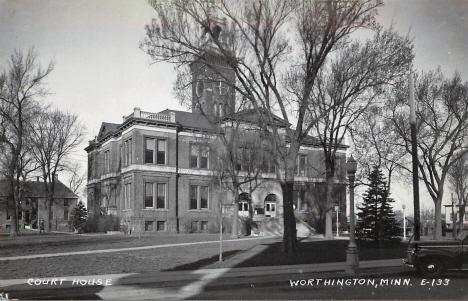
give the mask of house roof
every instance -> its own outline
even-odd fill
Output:
[[[212,123],[208,120],[209,116],[206,116],[201,114],[181,111],[173,110],[166,109],[158,113],[161,114],[168,114],[174,111],[176,122],[184,127],[189,128],[193,128],[203,130],[212,131],[213,129]]]
[[[117,131],[120,124],[116,124],[112,123],[102,122],[97,139],[100,140],[105,137],[109,134],[111,134]]]
[[[46,190],[45,192],[44,182],[36,181],[25,181],[25,189],[23,195],[24,197],[35,198],[41,198],[46,196]],[[58,180],[56,180],[55,185],[55,189],[54,198],[65,198],[78,199],[78,196],[74,193],[68,187]],[[11,194],[11,190],[7,180],[0,180],[0,197],[5,197]]]
[[[258,123],[261,121],[256,109],[246,109],[248,110],[243,110],[230,115],[225,116],[224,119],[239,119],[243,121],[254,123]],[[272,113],[272,117],[277,126],[287,127],[288,125],[285,121],[285,120],[278,116]],[[264,109],[259,109],[262,114],[266,113]]]

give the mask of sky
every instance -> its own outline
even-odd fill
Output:
[[[102,122],[121,123],[123,115],[129,115],[136,106],[144,111],[157,112],[167,109],[185,110],[172,95],[175,72],[173,66],[165,63],[151,64],[149,56],[139,49],[139,43],[145,36],[144,26],[155,16],[154,10],[143,0],[43,0],[39,1],[9,0],[0,0],[0,70],[7,68],[7,62],[15,48],[23,50],[33,46],[37,52],[39,61],[44,66],[53,60],[56,67],[46,82],[51,94],[46,101],[61,109],[78,114],[88,130],[86,141],[71,157],[86,166],[87,158],[84,147],[98,132]],[[440,66],[447,75],[452,75],[457,70],[462,73],[462,78],[468,81],[468,0],[387,0],[379,12],[378,21],[386,28],[392,24],[401,35],[409,35],[414,40],[415,54],[414,68],[427,71]],[[396,200],[395,208],[400,208],[404,201],[407,205],[407,210],[412,210],[412,198],[411,185],[396,185],[392,195]],[[423,206],[430,207],[431,201],[421,182],[421,195]],[[444,200],[448,205],[450,192],[446,191]]]

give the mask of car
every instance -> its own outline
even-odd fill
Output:
[[[468,229],[463,229],[455,239],[446,240],[410,241],[408,245],[407,258],[403,260],[403,264],[407,267],[414,268],[423,276],[427,278],[438,278],[444,274],[448,269],[461,269],[464,264],[468,264]]]

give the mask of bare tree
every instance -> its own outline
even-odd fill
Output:
[[[181,67],[201,58],[208,52],[215,53],[218,59],[226,63],[234,72],[234,81],[226,80],[236,92],[248,101],[258,117],[259,123],[268,134],[276,159],[280,166],[277,170],[277,178],[283,189],[284,224],[283,251],[290,253],[297,251],[297,242],[293,204],[293,190],[295,166],[300,145],[314,123],[306,118],[307,109],[311,107],[314,100],[311,94],[317,75],[330,53],[337,49],[347,45],[349,35],[359,28],[368,27],[375,28],[375,8],[380,5],[380,1],[370,0],[331,1],[293,0],[252,0],[233,1],[223,0],[203,1],[199,0],[189,1],[178,0],[166,1],[151,0],[150,4],[157,11],[157,16],[147,28],[147,37],[140,47],[152,57],[154,62],[167,61]],[[285,83],[298,82],[298,85],[288,87]],[[292,125],[293,130],[285,130],[285,125]],[[284,123],[279,123],[276,114],[280,115]]]
[[[350,134],[353,147],[353,152],[355,159],[359,162],[360,170],[360,174],[359,178],[366,178],[370,173],[374,166],[379,166],[386,172],[387,184],[387,190],[390,191],[393,178],[400,176],[399,170],[399,166],[408,164],[407,160],[409,159],[405,150],[394,146],[394,142],[398,137],[390,124],[389,126],[390,121],[384,118],[383,110],[386,109],[384,105],[377,104],[370,106],[350,129]]]
[[[48,93],[44,86],[46,77],[53,71],[53,63],[50,63],[46,69],[42,69],[36,62],[37,55],[33,48],[24,53],[16,49],[8,65],[8,70],[3,70],[0,76],[0,117],[1,121],[0,134],[0,142],[4,151],[5,165],[6,168],[4,172],[8,181],[10,195],[7,199],[13,210],[11,231],[10,236],[18,236],[18,209],[21,196],[20,194],[22,182],[21,180],[24,175],[25,167],[28,163],[26,141],[30,125],[35,123],[35,119],[39,111],[39,106],[38,102],[41,98],[45,97]]]
[[[68,186],[74,193],[78,195],[81,194],[82,189],[81,188],[83,184],[86,181],[87,177],[86,173],[82,173],[81,170],[82,165],[78,162],[70,162],[70,164],[67,164],[66,169],[70,175],[68,181]]]
[[[51,232],[52,210],[52,206],[54,199],[55,185],[58,172],[69,169],[70,164],[74,164],[69,160],[68,155],[83,141],[85,133],[85,127],[80,122],[77,115],[66,113],[56,110],[48,110],[39,115],[38,122],[31,126],[32,140],[34,146],[33,151],[36,160],[42,175],[44,183],[44,188],[46,192],[46,205],[47,211],[46,222],[46,231]]]
[[[325,236],[328,240],[333,238],[332,227],[332,213],[334,202],[332,198],[332,193],[335,182],[336,164],[336,153],[345,136],[349,133],[349,129],[368,108],[371,104],[377,101],[383,90],[382,86],[390,84],[407,72],[413,58],[411,41],[407,38],[400,37],[393,28],[386,30],[379,28],[372,39],[368,40],[364,43],[358,41],[354,42],[347,47],[338,51],[336,57],[331,59],[329,64],[319,72],[312,94],[317,101],[310,107],[309,113],[314,125],[313,133],[319,140],[325,154],[325,175],[327,186],[327,207]]]
[[[417,104],[417,138],[419,174],[434,202],[435,208],[435,224],[434,239],[440,239],[442,234],[441,221],[441,210],[444,188],[450,168],[468,152],[468,103],[468,83],[463,83],[460,74],[456,73],[452,78],[446,78],[439,69],[415,77],[415,96]],[[399,140],[394,142],[395,147],[402,147],[411,155],[411,139],[409,121],[409,114],[407,110],[408,87],[403,85],[394,90],[394,101],[388,103],[393,107],[387,112],[390,112],[395,132],[399,135]],[[410,173],[412,171],[406,166],[400,166]]]
[[[453,191],[454,190],[460,205],[459,210],[459,215],[460,227],[464,227],[463,226],[464,217],[468,199],[468,154],[466,154],[463,156],[450,167],[448,174],[448,182]]]

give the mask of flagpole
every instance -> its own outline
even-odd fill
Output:
[[[410,70],[409,79],[409,92],[410,114],[411,137],[412,145],[412,158],[413,164],[412,169],[413,177],[413,187],[414,209],[414,239],[418,241],[420,240],[420,211],[419,188],[418,165],[417,145],[416,124],[415,102],[414,95],[414,87],[412,70]]]

